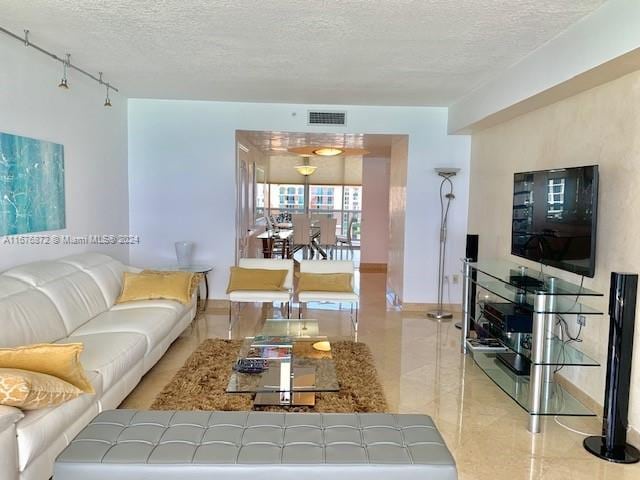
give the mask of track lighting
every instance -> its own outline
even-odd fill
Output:
[[[76,64],[71,64],[71,54],[66,53],[64,58],[63,58],[37,44],[33,43],[30,39],[30,34],[29,30],[24,30],[24,35],[22,36],[0,26],[0,34],[4,34],[22,43],[27,48],[32,48],[52,59],[63,64],[63,74],[58,87],[69,90],[70,86],[68,79],[69,70],[73,69],[77,73],[82,75],[106,87],[106,96],[104,104],[105,107],[111,107],[110,91],[119,92],[119,89],[114,86],[110,83],[103,80],[101,71],[99,77],[83,69]]]
[[[69,89],[69,86],[67,76],[67,68],[70,64],[70,59],[71,55],[70,54],[66,54],[66,60],[62,61],[63,65],[63,75],[61,80],[58,86],[59,88],[68,89]]]

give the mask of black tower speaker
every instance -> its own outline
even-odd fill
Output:
[[[626,443],[633,343],[638,275],[612,272],[611,277],[609,304],[610,325],[609,340],[609,349],[607,365],[605,399],[602,436],[593,436],[586,438],[583,442],[585,449],[597,457],[616,463],[635,463],[640,461],[640,450]]]
[[[479,235],[475,234],[467,234],[466,241],[465,258],[470,259],[474,262],[478,262]],[[471,286],[470,296],[474,299],[471,307],[470,314],[471,318],[475,320],[476,308],[476,283],[474,282]],[[477,270],[472,270],[472,278],[477,281]],[[462,323],[458,321],[455,325],[456,328],[461,329],[462,327]],[[474,327],[473,321],[472,319],[471,328]]]
[[[466,252],[465,257],[472,260],[474,262],[478,262],[479,235],[475,234],[467,234],[466,243]],[[474,269],[472,272],[472,277],[474,281],[471,286],[471,290],[470,295],[473,300],[471,307],[470,315],[472,319],[476,319],[476,301],[475,301],[477,292],[475,280],[477,280],[477,270]]]

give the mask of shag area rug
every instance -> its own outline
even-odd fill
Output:
[[[244,411],[253,409],[253,394],[229,394],[225,391],[229,381],[230,374],[242,341],[234,340],[208,339],[201,344],[171,381],[155,399],[150,409],[159,410],[207,410]],[[315,407],[256,407],[255,409],[270,411],[324,412],[344,413],[361,412],[387,412],[387,406],[382,387],[378,379],[370,350],[365,344],[348,341],[332,342],[332,354],[341,391],[332,393],[317,393]]]

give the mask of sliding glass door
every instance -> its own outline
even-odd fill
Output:
[[[291,213],[303,213],[308,210],[311,215],[329,215],[337,219],[337,234],[346,236],[350,223],[352,223],[352,237],[355,241],[360,239],[362,198],[362,185],[327,185],[309,184],[308,206],[305,202],[305,184],[266,184],[268,191],[264,196],[270,200],[264,208],[277,220],[285,220]]]

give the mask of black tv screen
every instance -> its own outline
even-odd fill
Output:
[[[521,257],[589,277],[593,277],[595,272],[597,194],[598,190],[598,166],[587,166],[518,173],[514,174],[512,230],[512,254]]]

